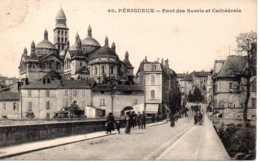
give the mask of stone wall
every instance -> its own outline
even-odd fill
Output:
[[[24,143],[37,141],[51,139],[55,138],[75,135],[82,134],[90,133],[100,131],[104,131],[104,133],[106,129],[105,125],[105,121],[104,119],[102,120],[88,120],[80,121],[60,122],[56,122],[45,124],[36,124],[26,125],[0,126],[0,147],[14,145]],[[146,124],[151,123],[151,119],[147,118]],[[125,127],[125,125],[124,120],[121,120],[122,124],[121,127]]]

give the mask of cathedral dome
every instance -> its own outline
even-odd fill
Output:
[[[86,38],[82,40],[82,45],[85,46],[83,45],[88,46],[100,47],[100,44],[93,38],[89,36],[87,37]]]
[[[45,28],[44,35],[44,40],[37,44],[36,48],[39,49],[39,48],[50,49],[56,49],[54,45],[54,44],[49,41],[48,40],[48,33],[46,29]]]
[[[98,49],[92,53],[91,54],[89,58],[92,59],[104,56],[113,56],[117,58],[118,58],[118,57],[114,50],[107,46],[104,46]]]
[[[100,47],[100,45],[92,36],[92,29],[90,25],[89,24],[88,31],[88,36],[84,39],[82,40],[82,44],[83,46],[87,46]]]
[[[54,43],[53,45],[50,41],[46,40],[44,40],[42,41],[41,42],[37,44],[36,48],[42,48],[51,49],[55,49]]]

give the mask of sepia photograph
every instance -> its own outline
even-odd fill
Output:
[[[7,161],[157,161],[211,161],[256,160],[257,84],[257,0],[251,0],[159,0],[12,0],[0,0],[0,161]]]

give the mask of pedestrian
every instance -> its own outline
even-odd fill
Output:
[[[171,121],[170,126],[173,127],[175,126],[175,117],[174,113],[170,113],[170,123]]]
[[[134,129],[136,125],[137,122],[136,121],[137,117],[134,111],[133,111],[131,115],[132,115],[132,128]]]
[[[145,129],[146,127],[146,115],[144,111],[141,118],[141,129]]]
[[[125,117],[126,123],[125,132],[126,134],[130,134],[131,130],[131,126],[130,117],[130,112],[127,112],[126,115],[126,119]]]
[[[141,127],[141,120],[142,116],[139,111],[137,117],[137,121],[138,129],[142,128]]]
[[[114,126],[115,120],[113,114],[110,112],[107,117],[106,124],[107,130],[107,134],[111,134],[111,131],[114,130]]]
[[[151,120],[153,124],[154,123],[156,118],[155,119],[155,114],[152,114]]]
[[[187,111],[188,113],[188,108],[186,106],[184,112],[185,113],[185,117],[188,117]]]
[[[118,119],[115,123],[115,126],[119,134],[120,134],[121,123]]]

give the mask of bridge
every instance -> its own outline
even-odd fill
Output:
[[[207,116],[205,116],[203,125],[194,125],[192,116],[186,118],[182,118],[177,121],[175,127],[170,127],[169,122],[164,121],[153,124],[149,124],[144,130],[135,128],[130,134],[125,134],[123,128],[120,135],[115,130],[112,135],[108,135],[104,132],[100,132],[82,135],[72,136],[68,137],[36,142],[23,144],[15,146],[0,148],[0,158],[8,160],[231,160],[218,136],[215,131],[211,122]]]

